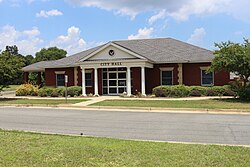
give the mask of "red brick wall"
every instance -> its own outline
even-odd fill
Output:
[[[102,69],[98,69],[98,91],[99,95],[102,95]]]
[[[204,67],[209,66],[212,64],[210,63],[191,63],[189,64],[183,64],[183,84],[186,85],[190,86],[192,85],[196,85],[200,86],[201,84],[201,71],[200,67]],[[215,86],[219,86],[227,84],[230,80],[230,76],[228,72],[223,71],[219,71],[214,73],[214,84]]]
[[[136,68],[131,68],[132,72],[132,77],[133,79],[131,84],[132,86],[132,94],[138,94],[136,93],[141,92],[141,68],[139,67],[134,67]]]
[[[155,63],[154,68],[146,68],[146,79],[145,77],[146,81],[146,93],[152,93],[152,89],[157,86],[161,85],[161,79],[160,68],[165,67],[174,67],[173,74],[173,83],[174,85],[178,84],[178,64],[156,64]]]
[[[45,71],[45,85],[48,86],[56,86],[56,73],[54,72],[59,71],[65,71],[65,75],[68,75],[68,86],[74,86],[74,67],[69,67],[71,68],[46,68]]]

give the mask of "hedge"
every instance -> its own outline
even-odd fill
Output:
[[[157,97],[180,97],[199,96],[235,96],[235,92],[230,89],[232,88],[228,85],[222,86],[213,86],[209,87],[197,86],[189,86],[179,85],[175,85],[173,86],[159,86],[154,88],[153,90],[153,94]]]
[[[17,88],[16,93],[17,96],[27,96],[31,95],[33,96],[48,97],[46,96],[53,97],[61,97],[65,96],[66,87],[60,87],[56,88],[52,87],[43,87],[39,89],[37,88],[39,87],[31,84],[24,84],[22,85],[21,85]],[[80,96],[82,93],[82,87],[78,86],[67,87],[67,92],[68,96],[74,97],[75,96]]]

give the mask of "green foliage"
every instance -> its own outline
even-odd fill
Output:
[[[13,55],[9,52],[8,52],[5,51],[0,54],[0,91],[5,87],[6,87],[11,84],[17,84],[19,83],[14,83],[15,80],[19,80],[18,81],[21,79],[20,75],[22,74],[20,70],[23,66],[24,64],[24,60],[18,56]]]
[[[186,86],[182,85],[176,85],[174,86],[159,86],[153,89],[153,94],[154,94],[158,97],[184,97],[188,96],[190,90]]]
[[[40,50],[40,51],[35,54],[35,59],[33,60],[34,64],[36,62],[45,61],[56,60],[66,57],[67,52],[66,51],[62,49],[58,49],[57,47],[51,47],[47,49],[44,48]]]
[[[82,93],[82,87],[78,86],[71,86],[73,87],[69,87],[67,90],[67,94],[71,96],[72,97],[76,96],[80,96]]]
[[[250,44],[248,40],[244,39],[244,40],[243,44],[233,43],[229,41],[230,42],[223,42],[220,44],[215,43],[217,44],[214,45],[220,49],[214,52],[215,56],[216,55],[214,59],[213,60],[210,70],[212,71],[219,70],[225,70],[228,72],[233,72],[238,75],[242,78],[244,82],[244,86],[246,86],[247,81],[250,76]]]
[[[48,96],[55,97],[60,97],[65,96],[65,94],[66,88],[64,87],[52,88],[54,87],[44,87],[40,88],[38,92],[38,96],[44,97]],[[67,89],[68,95],[72,97],[76,96],[80,96],[82,92],[82,88],[79,86],[71,86],[73,87],[68,87]]]
[[[24,85],[20,85],[16,90],[16,96],[29,96],[27,95],[37,96],[38,92],[38,87],[37,85],[27,84],[22,84]]]
[[[179,85],[175,85],[173,86],[159,86],[154,88],[153,90],[153,94],[158,97],[179,97],[198,96],[220,96],[225,95],[230,96],[234,96],[235,94],[234,92],[229,85],[223,86],[214,86],[210,87],[196,86],[189,86]]]

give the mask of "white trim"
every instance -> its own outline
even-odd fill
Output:
[[[142,60],[138,59],[136,60],[113,60],[97,61],[89,61],[81,62],[81,64],[78,64],[83,68],[111,68],[128,67],[141,67],[143,66],[149,68],[153,68],[154,65],[153,64],[146,61],[147,60]],[[106,66],[102,66],[101,64],[105,64],[106,63],[114,63],[115,65]],[[118,64],[115,64],[116,63]]]
[[[141,67],[141,94],[144,96],[146,96],[145,87],[145,67]]]
[[[94,68],[94,83],[95,81],[94,86],[94,94],[95,96],[99,96],[98,91],[98,68]]]
[[[64,86],[58,86],[57,77],[57,75],[65,75],[65,71],[64,73],[56,73],[56,87],[64,87],[65,85],[65,84],[64,82]]]
[[[201,67],[201,76],[200,74],[201,78],[201,86],[213,86],[214,84],[214,72],[210,72],[212,73],[212,84],[203,84],[202,79],[202,73],[203,69],[204,71],[208,69],[206,69]]]
[[[108,43],[102,47],[91,53],[87,56],[80,60],[80,62],[82,62],[97,54],[98,53],[103,50],[110,46],[112,46],[121,50],[140,59],[147,60],[146,58],[138,54],[133,52],[118,45],[111,42]]]
[[[86,91],[85,78],[85,69],[81,67],[82,71],[82,95],[85,96],[86,96]]]
[[[65,71],[55,71],[55,74],[65,74]]]
[[[174,76],[173,78],[173,72],[174,66],[172,70],[160,70],[160,78],[161,86],[172,86],[170,85],[163,85],[162,82],[162,72],[165,71],[171,71],[172,73],[172,85],[175,85],[173,84],[174,80],[173,82],[174,78],[173,80]]]
[[[209,66],[204,66],[199,68],[202,70],[208,70]]]
[[[174,67],[160,67],[160,70],[163,71],[173,71],[174,69]]]
[[[131,71],[130,67],[127,67],[126,76],[126,80],[127,84],[126,82],[127,95],[130,96],[131,96]]]

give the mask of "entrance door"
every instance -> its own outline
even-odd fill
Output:
[[[123,94],[121,93],[126,92],[126,68],[111,68],[107,69],[103,69],[103,94],[114,95]]]

